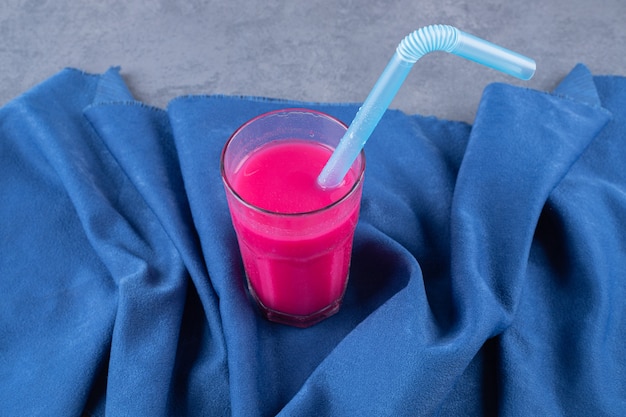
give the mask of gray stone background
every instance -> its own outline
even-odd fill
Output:
[[[483,88],[491,82],[504,82],[549,91],[579,62],[586,64],[595,75],[626,75],[626,0],[620,0],[320,0],[229,0],[225,1],[177,0],[3,0],[0,6],[0,106],[67,66],[98,73],[118,64],[133,94],[147,104],[164,108],[173,97],[190,94],[225,94],[262,96],[320,102],[363,102],[402,38],[420,27],[437,23],[448,24],[534,58],[537,62],[537,73],[530,82],[519,81],[458,57],[440,52],[427,55],[417,63],[391,106],[407,112],[472,122]]]

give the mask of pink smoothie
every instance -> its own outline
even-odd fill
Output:
[[[353,233],[358,219],[361,185],[352,190],[359,173],[351,169],[342,185],[329,191],[318,187],[316,179],[333,150],[315,142],[296,140],[267,143],[246,157],[237,168],[232,179],[232,187],[244,201],[263,210],[258,211],[247,207],[237,210],[231,209],[249,282],[252,290],[266,309],[298,316],[309,316],[334,303],[339,304],[346,285],[349,269]],[[346,195],[350,195],[339,204],[333,204]],[[266,214],[263,209],[275,213]]]

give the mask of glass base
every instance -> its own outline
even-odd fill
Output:
[[[251,285],[248,282],[248,287],[251,294],[265,318],[270,321],[277,323],[288,325],[301,328],[306,328],[314,325],[337,313],[341,307],[342,301],[342,297],[325,307],[309,315],[303,316],[297,315],[293,315],[277,311],[267,307],[259,299]]]

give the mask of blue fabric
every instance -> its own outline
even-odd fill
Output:
[[[57,416],[195,416],[511,415],[626,416],[626,78],[613,76],[597,77],[579,64],[552,94],[497,83],[486,87],[473,125],[388,110],[366,147],[367,165],[360,221],[356,231],[351,276],[343,307],[337,315],[307,330],[265,322],[250,301],[219,175],[219,152],[232,130],[253,116],[277,108],[303,106],[324,111],[350,123],[358,104],[318,104],[245,97],[195,96],[175,98],[165,111],[135,102],[115,67],[99,76],[66,69],[0,108],[0,371],[0,415]]]

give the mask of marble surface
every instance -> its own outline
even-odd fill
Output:
[[[391,1],[359,0],[305,1],[301,0],[227,1],[117,0],[81,1],[59,0],[4,0],[0,6],[0,106],[65,67],[75,67],[90,72],[102,72],[111,66],[121,66],[121,72],[135,96],[148,104],[164,108],[173,97],[190,94],[222,94],[249,95],[322,102],[362,102],[382,71],[400,40],[415,29],[435,23],[448,24],[534,58],[537,62],[537,75],[529,82],[520,81],[452,55],[443,53],[428,54],[417,63],[391,106],[407,112],[472,122],[483,88],[491,82],[505,82],[541,90],[550,90],[579,62],[585,63],[595,75],[626,75],[626,2],[622,0],[538,0],[516,1],[488,0],[407,0]]]

